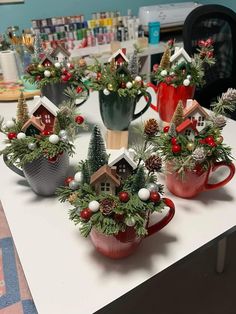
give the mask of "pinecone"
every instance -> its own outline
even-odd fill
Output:
[[[226,118],[222,115],[217,115],[213,117],[213,121],[215,125],[219,128],[223,128],[226,124]]]
[[[145,167],[151,172],[157,172],[161,170],[162,165],[162,161],[161,157],[160,157],[156,155],[151,155],[145,162]]]
[[[201,162],[205,160],[206,156],[206,154],[204,148],[200,147],[199,147],[195,149],[192,154],[192,158],[196,161]]]
[[[72,204],[76,201],[78,197],[77,193],[73,193],[69,195],[71,196],[68,197],[68,201],[71,205]]]
[[[111,214],[116,205],[115,201],[111,199],[104,199],[100,201],[100,210],[103,214],[103,215],[107,216]]]
[[[150,137],[155,136],[156,134],[159,130],[158,122],[154,119],[150,119],[145,122],[144,131],[144,133]]]

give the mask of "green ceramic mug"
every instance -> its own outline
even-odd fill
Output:
[[[127,97],[121,96],[116,92],[112,92],[108,95],[104,95],[103,91],[99,91],[99,96],[100,112],[103,122],[107,129],[119,131],[123,131],[127,130],[131,122],[141,116],[145,112],[146,112],[149,107],[151,103],[151,95],[147,92],[139,94],[137,97]],[[140,112],[136,113],[135,112],[136,105],[142,96],[145,96],[145,99],[147,102],[144,108]]]

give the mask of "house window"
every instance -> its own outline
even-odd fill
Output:
[[[109,182],[102,182],[101,185],[101,192],[110,192],[111,189],[110,184]]]
[[[45,114],[44,116],[44,120],[46,124],[50,124],[51,122],[51,118],[49,114]]]
[[[204,123],[205,117],[201,116],[199,116],[197,125],[200,126],[204,126]]]
[[[118,167],[118,173],[125,173],[126,171],[126,165],[124,164],[120,164]]]
[[[185,135],[188,136],[192,135],[191,134],[191,130],[190,129],[186,129],[185,131]]]

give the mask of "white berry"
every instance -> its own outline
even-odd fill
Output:
[[[74,178],[75,181],[80,182],[81,182],[83,178],[82,177],[82,172],[78,171],[80,172],[75,173]]]
[[[132,86],[132,82],[127,82],[126,85],[127,88],[130,89],[131,89],[133,85]]]
[[[50,77],[51,76],[51,72],[49,70],[45,70],[44,73],[45,78],[46,77]]]
[[[136,82],[141,82],[142,80],[143,79],[139,76],[136,76],[135,79]]]
[[[166,76],[167,74],[167,70],[162,70],[160,74],[162,75],[160,76]]]
[[[15,123],[11,120],[10,120],[6,122],[6,126],[7,128],[11,128],[14,127]]]
[[[57,62],[54,64],[56,68],[60,68],[61,66],[62,65],[58,62]]]
[[[17,134],[17,139],[25,139],[26,138],[26,134],[22,132],[21,132]]]
[[[139,190],[138,193],[139,198],[143,201],[145,201],[149,199],[150,195],[150,191],[148,189],[144,188],[143,188]]]
[[[190,80],[189,79],[185,79],[183,82],[184,87],[185,86],[189,86],[190,84]]]
[[[99,202],[98,202],[94,200],[94,201],[89,202],[88,207],[92,212],[97,212],[99,210],[99,206],[100,206]]]
[[[109,95],[110,93],[110,91],[109,90],[105,88],[103,91],[103,92],[105,95]]]
[[[49,142],[53,144],[57,144],[58,143],[60,139],[58,135],[54,134],[53,134],[49,136]]]

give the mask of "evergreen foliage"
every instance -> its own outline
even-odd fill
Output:
[[[143,166],[139,166],[136,172],[133,176],[133,180],[131,188],[132,193],[137,193],[141,188],[145,187],[145,175],[144,168]]]
[[[96,125],[95,125],[92,131],[91,137],[88,150],[88,163],[90,174],[92,174],[97,171],[97,170],[108,162],[108,156],[106,152],[104,141],[102,137],[101,132],[98,126]]]
[[[138,59],[137,50],[134,50],[134,51],[129,61],[128,69],[130,73],[133,77],[136,77],[139,73],[139,63]]]

